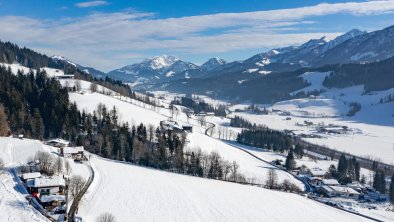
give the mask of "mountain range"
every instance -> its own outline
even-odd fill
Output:
[[[394,25],[384,29],[372,32],[367,32],[354,29],[331,40],[324,37],[310,40],[301,45],[278,48],[254,55],[242,61],[228,62],[219,58],[212,58],[201,65],[197,65],[174,56],[166,55],[151,57],[141,62],[130,65],[105,73],[91,67],[86,67],[73,62],[61,56],[55,56],[49,57],[35,52],[27,48],[21,48],[9,42],[0,42],[0,62],[7,63],[12,63],[16,62],[31,68],[50,67],[63,69],[67,73],[72,73],[76,71],[83,72],[99,78],[108,77],[131,84],[137,90],[164,90],[185,93],[209,94],[213,96],[270,102],[288,97],[291,90],[297,90],[308,85],[299,76],[303,73],[309,71],[331,71],[334,75],[330,86],[335,87],[344,85],[348,86],[355,83],[368,85],[370,81],[374,83],[366,88],[378,90],[383,86],[383,88],[392,87],[387,79],[391,79],[392,58],[394,54]],[[370,73],[378,75],[382,70],[386,70],[388,74],[382,79],[373,79]],[[356,75],[355,70],[361,74]],[[264,88],[264,92],[258,91]],[[343,81],[340,85],[339,80]]]
[[[254,55],[242,61],[227,62],[219,58],[212,58],[200,66],[187,61],[182,60],[174,56],[163,55],[149,58],[141,62],[110,71],[106,75],[110,77],[137,85],[141,83],[148,84],[155,84],[168,82],[181,79],[185,80],[199,78],[207,78],[219,75],[233,73],[253,73],[257,75],[264,75],[273,72],[279,72],[296,70],[303,67],[317,67],[329,64],[348,63],[360,63],[380,61],[394,56],[394,25],[382,30],[371,32],[361,31],[357,29],[352,30],[329,41],[325,36],[319,39],[313,39],[301,45],[278,48]],[[242,80],[242,75],[239,80]]]

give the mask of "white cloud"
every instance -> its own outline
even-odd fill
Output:
[[[94,7],[101,6],[109,4],[107,1],[86,1],[88,2],[84,2],[76,3],[75,6],[81,8]]]
[[[325,33],[308,29],[300,30],[300,26],[307,27],[315,24],[311,18],[319,16],[338,14],[367,15],[388,13],[394,10],[394,1],[390,0],[377,1],[341,3],[329,4],[325,3],[307,7],[239,13],[220,13],[216,14],[175,18],[159,19],[152,13],[146,13],[133,11],[109,13],[97,13],[78,18],[67,18],[59,21],[41,20],[17,16],[0,16],[0,39],[6,40],[37,49],[45,53],[63,55],[76,62],[105,70],[109,70],[129,63],[144,56],[144,51],[153,50],[169,53],[196,54],[209,53],[230,52],[235,50],[278,47],[293,44],[299,44],[311,38],[318,38],[324,35],[334,37],[340,33]]]

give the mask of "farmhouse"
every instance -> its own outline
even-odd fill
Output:
[[[189,124],[183,124],[182,127],[183,130],[187,132],[193,132],[193,126]]]
[[[319,168],[312,168],[310,171],[310,172],[313,178],[314,177],[318,177],[323,178],[326,174],[328,172]]]
[[[75,147],[61,147],[59,150],[60,155],[67,158],[79,159],[83,159],[84,151],[84,147],[82,146],[79,146]]]
[[[325,185],[332,186],[338,186],[340,185],[338,181],[335,179],[322,179],[322,183]]]
[[[208,112],[207,111],[206,116],[214,116],[216,114],[213,112]]]
[[[196,116],[207,116],[207,113],[203,112],[199,112],[201,113],[196,114]]]
[[[41,205],[46,208],[49,207],[54,207],[63,205],[66,202],[65,197],[64,195],[58,195],[54,194],[56,195],[41,195],[38,199]]]
[[[56,194],[62,193],[65,186],[65,181],[62,177],[56,176],[53,176],[49,177],[45,177],[35,178],[27,181],[27,186],[30,192],[33,196],[45,195]]]
[[[163,120],[165,121],[160,121],[160,125],[162,129],[163,130],[168,131],[179,132],[183,132],[183,127],[179,125],[176,121],[168,120]]]
[[[310,178],[308,183],[313,187],[318,187],[323,185],[322,180],[320,177],[312,177]]]
[[[59,138],[55,138],[57,139],[52,139],[47,141],[46,144],[52,146],[58,147],[62,147],[69,146],[70,142],[66,140]]]
[[[59,79],[57,80],[62,79],[74,79],[74,75],[72,74],[65,74],[63,75],[55,75],[55,79]]]
[[[323,185],[322,187],[322,191],[329,197],[341,197],[357,199],[359,198],[360,193],[349,187],[343,186],[333,186]]]

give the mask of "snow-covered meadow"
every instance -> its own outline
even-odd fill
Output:
[[[311,200],[299,195],[269,190],[262,188],[194,177],[166,172],[127,164],[95,157],[91,157],[91,161],[96,174],[95,179],[83,201],[78,214],[83,217],[85,221],[94,221],[100,213],[109,212],[114,215],[117,221],[254,221],[258,220],[269,221],[310,221],[312,217],[314,221],[369,221],[361,217],[356,216]]]
[[[394,102],[380,104],[380,99],[386,96],[394,93],[394,89],[376,92],[364,93],[363,86],[355,86],[342,89],[331,89],[325,88],[322,84],[324,78],[329,73],[306,73],[301,76],[311,83],[311,85],[301,90],[294,92],[294,94],[301,91],[323,90],[320,96],[300,99],[289,100],[278,102],[272,105],[260,105],[260,107],[265,107],[270,110],[281,110],[278,112],[274,112],[267,115],[258,115],[248,112],[234,112],[237,109],[243,109],[248,105],[235,105],[229,108],[233,113],[229,116],[240,116],[254,123],[266,125],[270,128],[280,130],[293,130],[295,134],[316,134],[324,138],[303,138],[307,141],[341,151],[344,151],[355,155],[379,160],[389,164],[394,164]],[[316,127],[307,126],[303,126],[304,121],[309,121],[315,124],[327,125],[331,124],[345,126],[352,129],[350,133],[344,134],[320,134],[316,132]],[[352,102],[358,102],[361,106],[361,110],[351,117],[347,116]],[[290,113],[290,116],[279,115],[282,111]]]

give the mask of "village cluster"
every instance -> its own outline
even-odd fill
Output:
[[[26,189],[31,194],[26,197],[33,206],[41,211],[48,212],[55,215],[64,214],[67,202],[67,192],[71,193],[69,185],[70,181],[69,175],[70,167],[68,160],[72,160],[77,163],[82,163],[86,158],[84,154],[84,146],[78,146],[76,147],[70,146],[70,142],[59,138],[46,141],[47,145],[57,148],[57,153],[59,157],[66,158],[65,164],[66,172],[64,175],[61,170],[53,169],[49,169],[56,160],[52,159],[46,159],[52,155],[47,153],[42,153],[35,157],[25,165],[21,167],[21,175],[20,177]],[[63,167],[56,164],[55,168]]]
[[[311,188],[312,197],[317,198],[325,197],[326,198],[331,198],[330,203],[334,203],[336,199],[337,200],[343,201],[344,199],[353,200],[361,202],[384,202],[389,200],[388,194],[382,194],[377,191],[369,185],[360,183],[361,182],[356,181],[343,185],[342,185],[335,179],[326,176],[330,173],[325,170],[318,168],[311,168],[313,169],[301,170],[297,171],[298,177],[308,182],[308,183]]]

